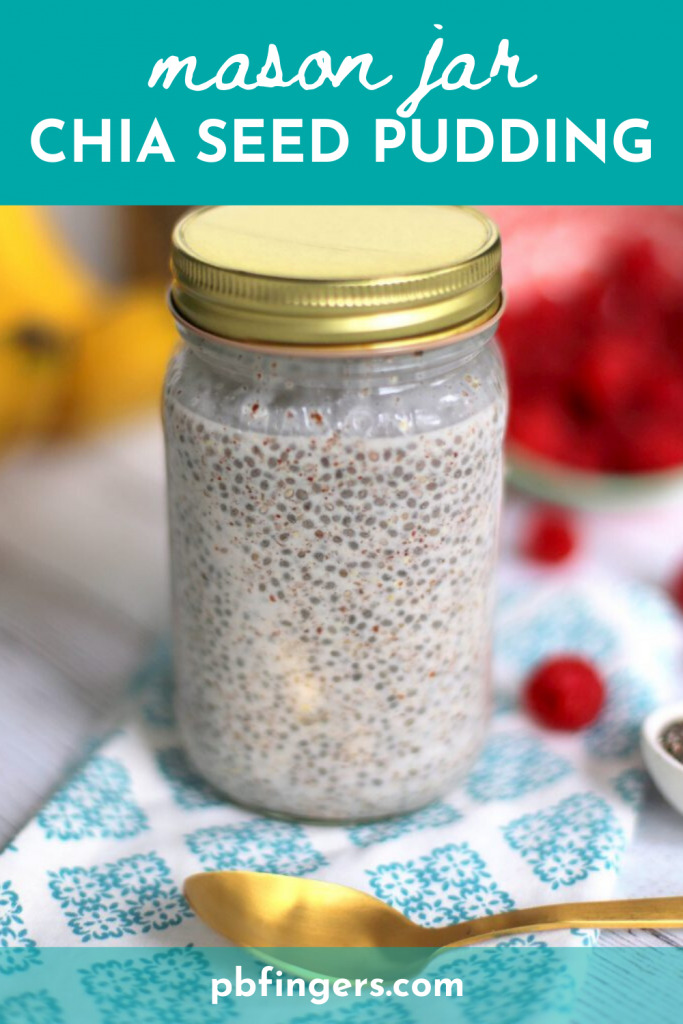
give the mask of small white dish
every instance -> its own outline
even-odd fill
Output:
[[[641,734],[641,750],[647,769],[660,792],[674,808],[683,814],[683,764],[666,751],[661,741],[662,736],[669,725],[683,720],[683,701],[659,708],[649,714],[642,725]]]

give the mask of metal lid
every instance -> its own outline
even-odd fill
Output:
[[[399,206],[223,206],[195,209],[179,220],[172,237],[172,301],[180,317],[199,329],[230,340],[309,346],[377,347],[378,341],[390,348],[430,335],[464,332],[495,317],[501,302],[500,241],[496,226],[484,214],[467,207]]]

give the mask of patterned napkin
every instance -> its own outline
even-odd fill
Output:
[[[159,657],[137,684],[136,708],[125,726],[107,738],[0,857],[0,945],[29,947],[57,945],[212,945],[221,943],[192,913],[180,893],[185,876],[204,869],[254,869],[334,880],[372,892],[418,921],[432,926],[529,904],[608,897],[633,827],[645,780],[638,753],[638,725],[650,707],[670,696],[681,635],[676,615],[662,597],[644,586],[587,577],[507,578],[499,599],[495,657],[496,709],[487,748],[465,781],[441,801],[407,817],[352,827],[312,826],[269,820],[228,804],[190,770],[179,744],[172,716],[167,658]],[[556,735],[536,727],[517,707],[517,689],[528,668],[544,656],[562,651],[583,652],[600,663],[609,681],[609,703],[598,724],[580,735]],[[591,944],[594,933],[559,933],[511,940],[514,944]]]

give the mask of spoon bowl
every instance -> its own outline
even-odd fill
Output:
[[[237,871],[202,873],[191,876],[185,881],[185,896],[195,912],[210,928],[273,966],[317,977],[336,977],[339,969],[339,948],[344,947],[344,976],[360,977],[368,975],[389,978],[409,976],[421,967],[430,957],[415,950],[435,945],[431,932],[408,920],[403,914],[374,897],[345,886],[317,880],[262,873]],[[353,936],[348,932],[351,919],[353,923]],[[347,947],[357,947],[356,956]]]
[[[339,884],[312,879],[246,871],[201,873],[191,876],[185,882],[185,896],[196,913],[214,930],[240,945],[251,947],[283,947],[298,946],[341,947],[349,944],[349,923],[353,921],[353,945],[364,947],[430,947],[434,945],[433,931],[411,921],[400,912],[371,895]]]
[[[333,978],[338,949],[359,949],[358,957],[344,956],[344,977],[368,976],[370,953],[373,972],[384,977],[404,975],[421,969],[441,948],[471,944],[492,938],[536,931],[581,928],[683,928],[683,897],[572,903],[514,910],[436,928],[423,927],[370,894],[328,881],[246,871],[219,871],[191,875],[185,882],[184,893],[193,910],[208,926],[231,942],[255,952],[268,950],[267,961]]]

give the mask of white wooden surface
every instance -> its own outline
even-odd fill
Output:
[[[167,621],[167,577],[162,442],[157,421],[149,421],[88,441],[56,448],[18,452],[0,464],[0,847],[8,841],[62,779],[90,735],[113,715],[130,676],[151,650]],[[673,564],[683,564],[683,510],[675,506],[663,511],[593,517],[585,523],[585,557],[646,579],[663,580]],[[620,880],[620,894],[638,896],[683,893],[683,820],[651,790]],[[611,944],[683,944],[683,933],[620,933],[604,933],[603,942]],[[512,501],[505,520],[511,535],[524,506]]]

